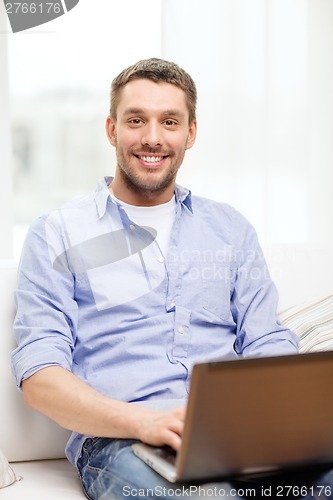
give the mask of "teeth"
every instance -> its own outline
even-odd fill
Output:
[[[146,156],[140,156],[140,159],[146,162],[151,163],[155,163],[161,161],[163,157]]]

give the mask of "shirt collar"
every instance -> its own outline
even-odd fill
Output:
[[[99,218],[103,217],[106,211],[107,204],[110,194],[108,187],[114,178],[110,176],[106,176],[98,181],[97,187],[94,198]],[[177,184],[176,183],[175,190],[175,194],[176,202],[183,205],[190,213],[193,213],[191,198],[191,191]]]
[[[188,189],[184,187],[177,184],[176,183],[175,190],[175,197],[177,202],[181,204],[192,214],[193,214],[191,191]]]
[[[98,214],[99,218],[103,217],[106,211],[107,204],[110,194],[110,193],[108,189],[108,185],[112,182],[113,178],[111,177],[104,177],[98,181],[97,187],[95,192],[94,201],[95,201]]]

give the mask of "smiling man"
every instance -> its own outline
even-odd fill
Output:
[[[18,279],[15,330],[18,345],[13,354],[12,363],[18,387],[22,388],[26,402],[73,432],[67,446],[67,457],[78,469],[86,495],[95,500],[128,497],[128,491],[148,492],[151,497],[173,498],[179,490],[179,484],[171,485],[133,454],[131,446],[136,439],[152,445],[167,445],[179,450],[192,368],[200,360],[253,355],[258,356],[297,352],[297,340],[294,334],[280,325],[276,316],[277,295],[252,226],[232,207],[196,196],[176,183],[176,177],[187,149],[193,146],[196,136],[196,89],[192,78],[176,64],[158,59],[142,60],[125,70],[112,82],[110,114],[105,122],[108,140],[116,148],[117,162],[115,176],[102,178],[95,193],[71,202],[39,218],[31,227],[23,250]],[[223,491],[230,491],[225,483]]]
[[[117,161],[116,174],[111,186],[115,195],[128,204],[145,206],[162,204],[170,200],[174,193],[175,180],[179,168],[182,163],[186,149],[190,148],[194,144],[196,133],[196,123],[192,111],[191,118],[186,99],[186,95],[183,90],[174,84],[151,80],[146,78],[129,81],[121,92],[121,98],[116,109],[111,108],[111,115],[107,118],[106,128],[109,139],[112,145],[116,147]]]

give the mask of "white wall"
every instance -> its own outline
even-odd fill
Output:
[[[13,253],[12,228],[13,224],[12,209],[12,174],[10,166],[10,149],[11,151],[9,109],[8,86],[7,74],[8,76],[7,51],[7,37],[6,32],[7,28],[5,8],[3,2],[0,3],[0,97],[0,170],[1,174],[0,193],[0,259],[12,259]]]
[[[197,81],[199,93],[198,115],[199,123],[198,142],[182,172],[184,182],[203,194],[233,204],[249,217],[256,227],[262,240],[268,243],[304,244],[309,243],[333,244],[333,225],[330,221],[333,205],[332,189],[333,185],[333,68],[333,2],[329,0],[207,0],[203,2],[194,0],[163,0],[163,55],[186,67]]]
[[[247,216],[256,228],[281,287],[304,299],[333,286],[333,271],[327,262],[333,251],[333,225],[330,220],[333,209],[333,92],[333,0],[122,0],[100,0],[98,9],[91,10],[91,0],[80,0],[78,6],[66,15],[33,33],[9,34],[10,87],[13,122],[27,124],[37,116],[32,128],[35,148],[29,180],[22,175],[15,178],[15,209],[30,220],[37,213],[76,193],[74,186],[84,190],[89,186],[73,182],[81,176],[93,187],[93,178],[114,171],[114,157],[104,136],[103,123],[107,110],[110,81],[122,68],[140,58],[159,56],[174,60],[190,72],[198,85],[198,137],[196,146],[188,152],[178,180],[196,193],[231,203]],[[12,218],[11,201],[12,179],[8,161],[9,147],[6,46],[4,5],[0,2],[1,25],[0,42],[0,154],[1,164],[0,203],[1,258],[10,257]],[[46,134],[45,120],[51,120],[53,133]],[[49,152],[54,161],[44,162],[42,151]],[[75,98],[69,93],[65,100],[61,97],[63,89],[74,91]],[[79,93],[78,88],[90,92],[89,99]],[[298,287],[288,287],[288,275]],[[60,90],[57,101],[52,101],[54,92]],[[57,108],[60,122],[54,128]],[[320,266],[315,266],[316,256],[321,256]],[[280,276],[279,267],[289,271]],[[52,102],[45,100],[45,90]],[[298,278],[304,275],[304,283]]]
[[[163,39],[162,52],[164,57],[176,61],[190,72],[197,82],[199,94],[198,113],[198,138],[196,146],[190,151],[181,173],[181,180],[195,192],[232,204],[247,216],[257,229],[274,279],[280,292],[280,309],[333,291],[333,225],[331,219],[333,211],[333,7],[332,0],[204,0],[163,0]]]

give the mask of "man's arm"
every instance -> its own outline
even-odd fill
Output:
[[[100,437],[104,437],[138,439],[151,445],[168,445],[177,450],[179,450],[185,414],[185,407],[165,412],[140,407],[134,404],[113,400],[99,393],[67,370],[58,366],[51,366],[37,372],[22,383],[22,388],[26,404],[53,419],[61,426],[80,433]]]
[[[26,403],[55,421],[62,426],[78,433],[99,437],[132,438],[156,445],[169,445],[175,449],[179,448],[185,410],[181,409],[168,412],[155,411],[136,405],[114,400],[103,395],[71,372],[72,358],[78,327],[78,306],[75,296],[75,285],[77,277],[71,272],[71,259],[65,257],[64,234],[67,234],[67,227],[62,227],[62,216],[56,212],[50,216],[41,217],[31,226],[25,245],[21,260],[16,293],[17,311],[14,329],[18,345],[12,356],[13,371],[18,386],[22,387]],[[63,256],[60,267],[57,255]]]
[[[237,338],[235,344],[236,352],[243,355],[262,356],[298,353],[298,338],[293,332],[279,323],[277,315],[278,297],[277,289],[271,279],[263,253],[259,244],[255,230],[241,215],[235,225],[235,238],[237,242],[237,250],[238,264],[231,306],[233,316],[237,324]]]

